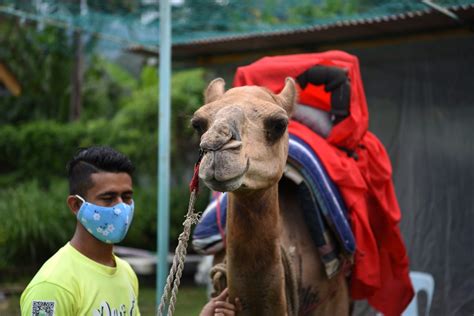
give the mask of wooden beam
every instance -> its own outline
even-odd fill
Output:
[[[11,94],[15,96],[19,96],[21,93],[21,87],[20,85],[14,76],[7,68],[4,64],[0,63],[0,80],[10,92]]]

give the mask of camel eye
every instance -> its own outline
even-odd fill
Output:
[[[201,117],[195,117],[191,119],[191,123],[192,127],[196,130],[200,137],[207,130],[208,126],[208,120]]]
[[[265,119],[264,123],[265,135],[266,138],[268,142],[272,143],[279,139],[285,133],[288,123],[288,119],[286,116],[278,115],[280,116],[275,116]]]

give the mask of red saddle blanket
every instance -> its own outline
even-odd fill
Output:
[[[338,187],[347,206],[352,228],[356,241],[356,249],[351,284],[351,295],[353,299],[367,299],[372,306],[386,315],[400,315],[412,299],[414,293],[409,276],[409,267],[407,254],[398,225],[401,215],[392,180],[392,170],[390,161],[384,147],[375,135],[368,131],[368,110],[357,58],[340,50],[321,53],[268,57],[263,58],[247,66],[239,67],[234,79],[234,86],[251,85],[263,86],[278,94],[283,87],[286,77],[296,77],[313,66],[322,65],[340,67],[347,70],[351,86],[350,115],[334,127],[326,139],[315,134],[307,127],[293,120],[289,126],[289,131],[309,144],[317,154],[328,171],[329,175]],[[298,102],[326,110],[330,108],[330,94],[320,87],[309,85],[304,89],[300,90]],[[348,151],[356,154],[348,155]]]

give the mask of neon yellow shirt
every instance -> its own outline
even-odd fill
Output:
[[[68,243],[43,265],[22,294],[20,302],[22,316],[30,315],[39,316],[58,316],[89,315],[93,316],[132,315],[140,315],[138,307],[138,281],[136,275],[128,263],[115,256],[116,267],[111,267],[100,264],[83,255]]]

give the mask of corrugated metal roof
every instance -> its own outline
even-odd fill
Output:
[[[208,55],[243,52],[290,47],[300,45],[319,45],[338,42],[345,42],[355,40],[388,37],[460,28],[471,29],[474,22],[474,4],[451,6],[446,8],[459,17],[459,21],[431,8],[403,13],[368,18],[352,19],[300,28],[280,31],[237,34],[189,41],[185,43],[178,43],[173,45],[173,56],[177,58],[184,58]],[[158,55],[157,51],[150,50],[141,46],[135,46],[128,49],[133,52],[150,55]]]

